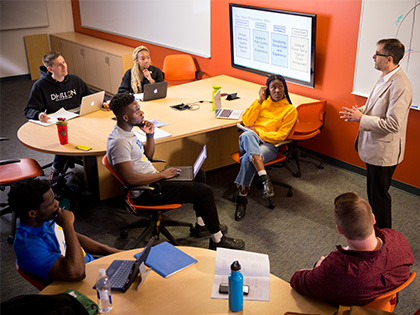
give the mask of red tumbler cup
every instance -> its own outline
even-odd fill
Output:
[[[61,145],[69,144],[68,143],[68,126],[67,122],[65,118],[57,118],[58,120],[56,124],[57,126],[59,140]]]

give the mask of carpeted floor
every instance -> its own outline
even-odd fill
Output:
[[[284,168],[276,168],[269,170],[269,174],[275,179],[284,181],[293,186],[293,197],[286,197],[286,189],[276,186],[274,201],[277,207],[273,210],[266,208],[266,203],[261,197],[261,191],[253,187],[250,195],[247,214],[243,221],[236,222],[233,217],[235,206],[231,199],[231,194],[234,190],[233,181],[239,166],[234,165],[207,173],[208,182],[213,188],[221,222],[227,224],[229,228],[228,235],[244,239],[246,243],[246,250],[269,254],[271,273],[287,281],[296,270],[312,267],[321,255],[325,255],[334,250],[336,244],[343,244],[343,240],[336,231],[333,215],[333,200],[338,194],[348,191],[354,191],[366,198],[365,177],[328,164],[322,170],[309,163],[302,163],[302,178],[295,178]],[[118,248],[129,248],[139,234],[139,230],[130,231],[128,239],[122,240],[119,236],[119,227],[136,221],[137,217],[127,212],[119,198],[99,202],[90,195],[84,195],[79,202],[75,226],[77,231],[99,241]],[[32,82],[28,79],[1,82],[1,136],[11,138],[1,142],[1,159],[16,157],[34,157],[42,165],[52,161],[52,156],[36,152],[22,146],[16,138],[16,131],[26,120],[22,114]],[[420,207],[420,197],[395,188],[390,188],[393,201],[393,217],[394,227],[406,236],[417,259],[420,257],[420,235],[418,231],[418,222]],[[13,248],[6,240],[10,230],[11,213],[0,218],[1,234],[0,244],[1,278],[1,302],[21,294],[38,293],[35,289],[15,272],[15,259]],[[395,310],[395,314],[410,315],[420,308],[420,264],[417,260],[412,268],[419,275],[400,295],[400,302]],[[171,231],[180,244],[189,246],[208,247],[208,239],[189,238],[187,228],[172,228]],[[169,212],[168,216],[173,219],[194,222],[194,213],[190,205],[184,205],[181,209]],[[6,192],[1,192],[1,202],[6,199]]]

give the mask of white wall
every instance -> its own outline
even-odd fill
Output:
[[[29,68],[26,55],[24,39],[24,36],[47,33],[47,34],[74,31],[73,22],[73,18],[71,6],[71,0],[47,0],[47,8],[49,24],[50,25],[47,27],[22,29],[17,30],[3,31],[0,32],[1,41],[0,52],[0,78],[19,75],[29,74]]]
[[[354,79],[353,93],[360,96],[368,97],[371,90],[381,74],[377,71],[373,71],[373,63],[371,57],[375,51],[377,40],[385,38],[397,38],[405,45],[405,53],[400,63],[401,68],[407,75],[413,87],[413,103],[411,108],[420,110],[420,44],[420,23],[418,16],[420,2],[409,0],[392,0],[382,1],[379,6],[378,0],[364,0],[361,15],[356,64]],[[380,15],[380,19],[376,18]]]
[[[179,0],[175,1],[161,0],[109,0],[103,1],[79,0],[82,26],[88,28],[142,41],[208,58],[211,56],[211,0]]]

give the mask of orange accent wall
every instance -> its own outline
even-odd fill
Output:
[[[359,124],[341,121],[338,114],[342,106],[364,105],[366,98],[351,94],[354,74],[359,26],[362,0],[345,1],[327,0],[284,0],[280,1],[268,0],[241,0],[241,4],[317,14],[317,32],[315,80],[315,89],[288,83],[289,91],[301,95],[314,98],[327,100],[326,122],[321,134],[310,140],[304,141],[301,145],[309,149],[348,163],[365,168],[353,146]],[[211,58],[193,56],[204,73],[203,78],[223,74],[262,84],[266,81],[262,76],[232,68],[230,58],[229,11],[229,0],[211,0]],[[410,110],[408,125],[405,159],[397,168],[393,178],[404,183],[420,188],[420,164],[417,159],[420,155],[420,111]],[[143,43],[149,48],[154,65],[162,68],[164,57],[169,54],[180,53],[174,50],[81,27],[79,4],[78,0],[72,0],[75,31],[108,40],[135,47]],[[372,56],[376,47],[376,43],[372,43]],[[365,58],[373,58],[370,54]],[[372,60],[372,71],[376,71],[373,66]],[[153,27],[158,27],[161,21]]]

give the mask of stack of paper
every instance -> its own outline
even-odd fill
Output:
[[[155,140],[163,138],[170,137],[171,135],[171,133],[165,131],[159,128],[155,128],[155,132],[154,137]],[[141,130],[136,130],[135,133],[138,139],[142,142],[146,142],[146,134]]]
[[[169,124],[167,123],[153,119],[146,119],[151,122],[156,126],[154,127],[161,127]]]
[[[239,123],[237,123],[237,127],[242,130],[245,131],[250,131],[254,132],[262,143],[265,143],[265,141],[261,139],[257,133],[253,130],[246,127]]]
[[[62,108],[56,112],[52,114],[48,114],[48,116],[51,118],[46,122],[42,122],[38,120],[36,120],[30,119],[29,121],[45,126],[49,126],[57,123],[57,118],[66,118],[64,119],[69,120],[71,119],[79,116],[78,114],[68,111],[63,108]]]
[[[269,301],[269,291],[270,267],[268,255],[240,250],[234,250],[222,248],[217,248],[216,261],[216,268],[214,281],[211,298],[228,299],[228,294],[219,294],[219,285],[222,283],[228,283],[228,276],[231,272],[230,267],[233,261],[238,260],[241,266],[241,272],[243,276],[243,284],[249,286],[249,294],[244,296],[244,300],[248,300]]]

